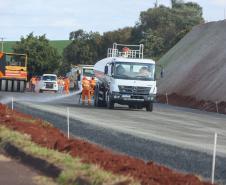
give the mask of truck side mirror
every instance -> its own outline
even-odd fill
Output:
[[[104,69],[104,73],[105,75],[108,74],[108,66],[106,65]]]

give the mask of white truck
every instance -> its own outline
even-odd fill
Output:
[[[109,48],[108,51],[107,58],[101,60],[96,63],[94,67],[94,72],[97,79],[97,84],[95,89],[95,93],[94,102],[95,106],[107,106],[109,109],[113,109],[115,104],[116,103],[124,105],[128,105],[130,109],[136,108],[141,109],[145,107],[147,111],[153,111],[153,102],[155,99],[157,91],[156,83],[155,66],[155,61],[148,59],[143,59],[143,45],[126,45],[113,43],[113,48]]]
[[[57,75],[53,74],[43,74],[41,78],[41,79],[38,84],[39,92],[42,93],[44,91],[52,91],[56,93],[58,90]]]

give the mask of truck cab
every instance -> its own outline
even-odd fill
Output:
[[[136,108],[141,109],[145,107],[147,111],[153,111],[153,102],[155,99],[157,91],[155,74],[156,72],[155,61],[148,59],[143,59],[143,45],[130,45],[114,44],[112,48],[108,49],[108,57],[96,63],[95,67],[94,65],[95,74],[98,80],[97,86],[95,92],[95,106],[106,106],[111,109],[114,108],[115,103],[123,105],[128,105],[130,109]],[[118,46],[122,46],[125,50],[119,51]],[[130,47],[136,47],[139,49],[127,49]]]

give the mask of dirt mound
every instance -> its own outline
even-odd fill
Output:
[[[36,120],[32,121],[26,118],[30,117],[16,112],[12,113],[7,107],[0,104],[0,123],[14,130],[31,135],[32,140],[42,146],[47,147],[51,149],[55,149],[59,151],[69,152],[73,156],[77,156],[81,158],[84,162],[89,163],[93,163],[98,165],[107,170],[117,174],[128,175],[140,180],[143,185],[183,185],[187,184],[192,185],[209,185],[212,183],[203,182],[197,177],[193,175],[187,175],[178,173],[163,166],[158,165],[151,161],[147,163],[141,160],[124,155],[117,154],[109,150],[101,148],[101,147],[79,139],[75,138],[68,140],[66,136],[57,129],[47,124],[40,120]]]
[[[167,98],[168,100],[168,104],[169,104],[182,107],[187,107],[204,111],[221,113],[222,114],[226,114],[226,102],[217,102],[217,104],[211,101],[198,100],[195,98],[188,96],[184,96],[178,95],[175,93],[168,95],[166,99],[166,95],[158,95],[157,98],[158,102],[165,103],[167,103]]]
[[[160,94],[165,94],[166,92],[169,94],[176,93],[183,96],[188,96],[193,97],[199,100],[209,100],[214,102],[216,101],[220,102],[226,100],[226,39],[226,21],[220,21],[218,22],[213,22],[197,26],[189,33],[174,47],[164,56],[163,56],[159,62],[165,66],[165,74],[164,78],[159,81],[158,89]]]

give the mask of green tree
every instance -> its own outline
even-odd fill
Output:
[[[95,64],[98,59],[99,61],[101,54],[100,55],[101,52],[102,38],[100,34],[96,32],[92,32],[86,33],[85,31],[81,30],[76,30],[78,31],[71,32],[70,35],[70,40],[73,40],[71,44],[67,46],[64,50],[64,62],[62,66],[62,68],[65,72],[69,71],[71,65],[86,64]]]
[[[14,45],[13,47],[13,51],[17,53],[26,53],[28,56],[28,69],[29,75],[30,77],[34,75],[41,75],[44,73],[56,73],[60,64],[61,60],[62,59],[57,50],[51,46],[50,47],[49,41],[46,37],[45,35],[39,36],[34,36],[32,32],[26,37],[21,37],[21,40]]]
[[[204,22],[202,15],[202,8],[196,3],[185,3],[181,0],[171,0],[172,8],[166,7],[162,5],[158,7],[148,9],[147,11],[141,12],[140,16],[140,20],[135,27],[132,33],[132,40],[139,41],[146,46],[144,47],[153,50],[148,52],[147,49],[145,49],[145,56],[150,57],[159,58],[171,48],[192,29],[193,26],[200,24]]]

